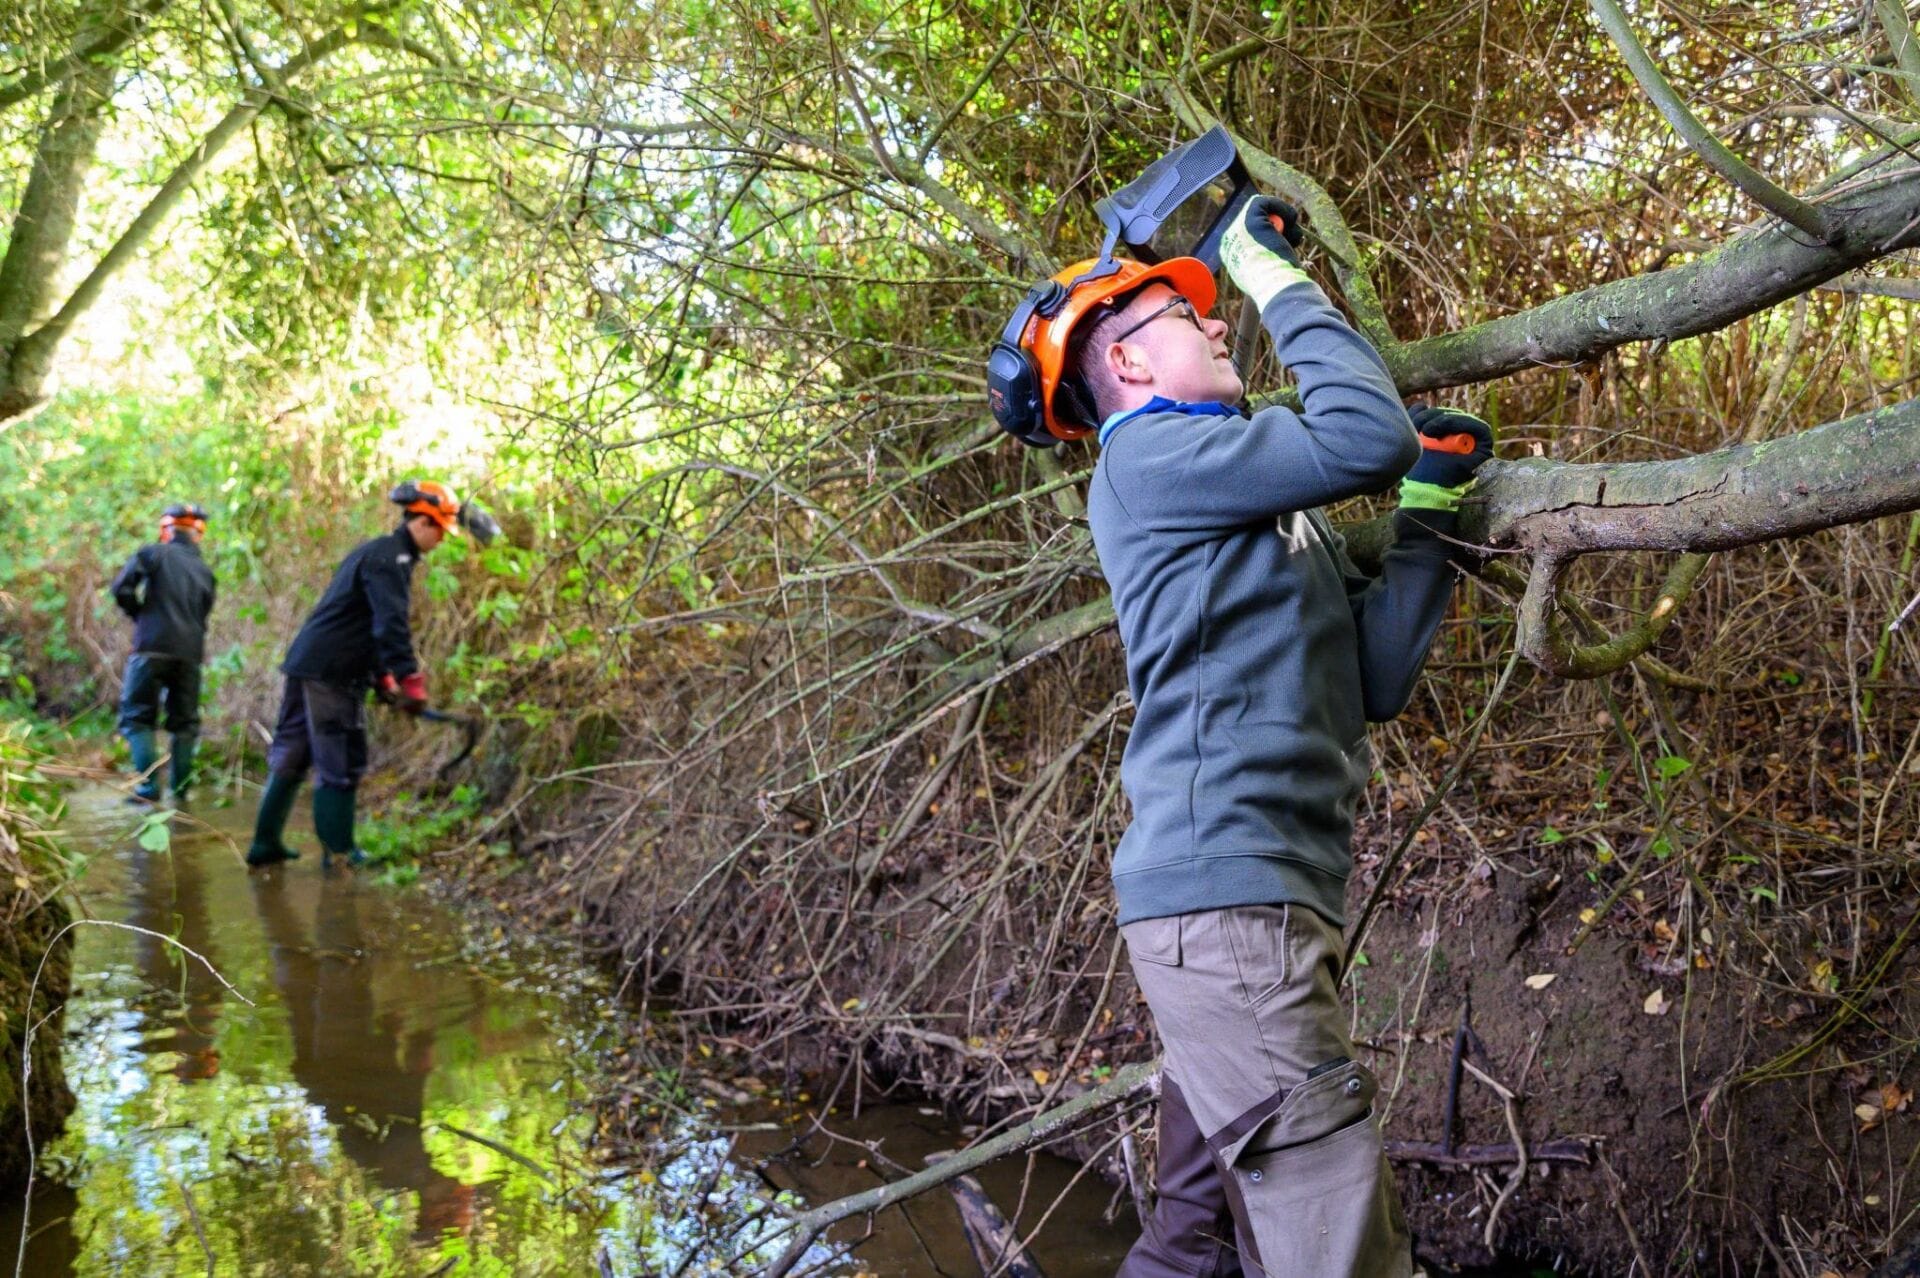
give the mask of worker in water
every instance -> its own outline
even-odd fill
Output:
[[[407,480],[389,492],[389,500],[402,508],[402,523],[392,532],[362,543],[341,562],[325,592],[298,632],[282,665],[284,691],[268,756],[269,773],[246,862],[251,866],[267,866],[298,857],[283,841],[283,831],[301,781],[311,769],[318,777],[311,808],[325,868],[337,857],[354,866],[364,861],[354,836],[356,791],[368,762],[365,709],[369,688],[386,703],[414,715],[427,706],[426,676],[414,650],[410,622],[410,585],[415,564],[449,535],[469,529],[483,545],[497,532],[497,524],[475,505],[463,507],[451,488],[439,482]]]
[[[1133,818],[1112,859],[1119,922],[1163,1047],[1159,1206],[1120,1272],[1126,1278],[1259,1273],[1274,1278],[1402,1278],[1411,1272],[1411,1247],[1375,1115],[1376,1077],[1358,1057],[1338,995],[1355,804],[1370,774],[1367,724],[1394,718],[1406,705],[1455,583],[1457,507],[1493,443],[1485,422],[1454,410],[1404,408],[1383,360],[1297,264],[1298,217],[1283,201],[1257,197],[1224,233],[1221,260],[1298,382],[1299,405],[1246,410],[1224,320],[1209,318],[1217,283],[1205,263],[1187,256],[1149,265],[1101,256],[1035,286],[1010,321],[988,367],[992,405],[1003,426],[1031,445],[1096,435],[1100,451],[1087,494],[1088,521],[1114,604],[1135,712],[1121,767]],[[1389,489],[1401,480],[1394,541],[1376,578],[1356,570],[1322,507]]]
[[[118,726],[129,747],[137,779],[133,799],[148,803],[158,802],[162,789],[155,731],[163,723],[170,737],[170,789],[175,800],[184,800],[191,785],[200,724],[199,709],[207,623],[216,598],[216,581],[199,548],[207,525],[207,512],[195,503],[169,505],[161,517],[158,541],[140,547],[114,578],[109,589],[117,605],[134,623],[133,650],[125,668]]]

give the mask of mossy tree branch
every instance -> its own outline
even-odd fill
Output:
[[[1339,208],[1317,181],[1235,133],[1234,143],[1253,178],[1262,189],[1276,192],[1297,204],[1309,217],[1309,234],[1321,244],[1332,261],[1335,278],[1361,329],[1378,348],[1385,349],[1396,342],[1357,244]],[[1177,117],[1197,134],[1220,122],[1186,89],[1169,82],[1163,90]]]
[[[1707,554],[1920,509],[1920,399],[1768,441],[1746,444],[1670,461],[1575,464],[1539,459],[1488,462],[1475,486],[1475,497],[1463,508],[1459,536],[1466,542],[1532,554],[1536,568],[1521,607],[1523,653],[1541,669],[1570,678],[1588,678],[1618,670],[1647,651],[1669,626],[1702,569]],[[1572,559],[1595,551],[1683,551],[1647,616],[1617,638],[1581,647],[1559,627],[1550,605]],[[1094,634],[1113,622],[1111,601],[1102,597],[1007,638],[1002,650],[1013,660],[1069,639]],[[1375,563],[1392,538],[1387,519],[1342,526],[1351,553],[1364,566]]]
[[[1795,228],[1774,226],[1740,236],[1684,266],[1609,282],[1467,329],[1383,349],[1383,354],[1403,394],[1497,379],[1532,367],[1579,363],[1631,342],[1680,339],[1723,328],[1738,319],[1787,300],[1872,261],[1920,243],[1920,170],[1908,167],[1871,186],[1850,191],[1825,205],[1829,234],[1826,243],[1811,243]]]

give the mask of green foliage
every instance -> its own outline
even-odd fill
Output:
[[[161,854],[169,852],[171,848],[171,822],[175,812],[169,808],[146,813],[137,829],[135,837],[139,846],[150,853]]]
[[[378,813],[362,821],[355,835],[371,864],[382,868],[386,881],[396,886],[410,885],[420,874],[414,859],[445,847],[454,835],[478,812],[480,795],[473,787],[462,785],[446,795],[418,795],[403,791],[390,797]]]

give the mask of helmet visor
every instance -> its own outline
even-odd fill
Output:
[[[499,523],[491,514],[474,502],[470,501],[461,507],[458,519],[459,523],[483,547],[490,545],[500,534],[501,530]]]

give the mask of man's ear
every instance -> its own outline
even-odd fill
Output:
[[[1151,370],[1147,363],[1144,349],[1132,343],[1120,342],[1109,344],[1104,356],[1106,369],[1115,379],[1124,384],[1142,384],[1152,381]]]

